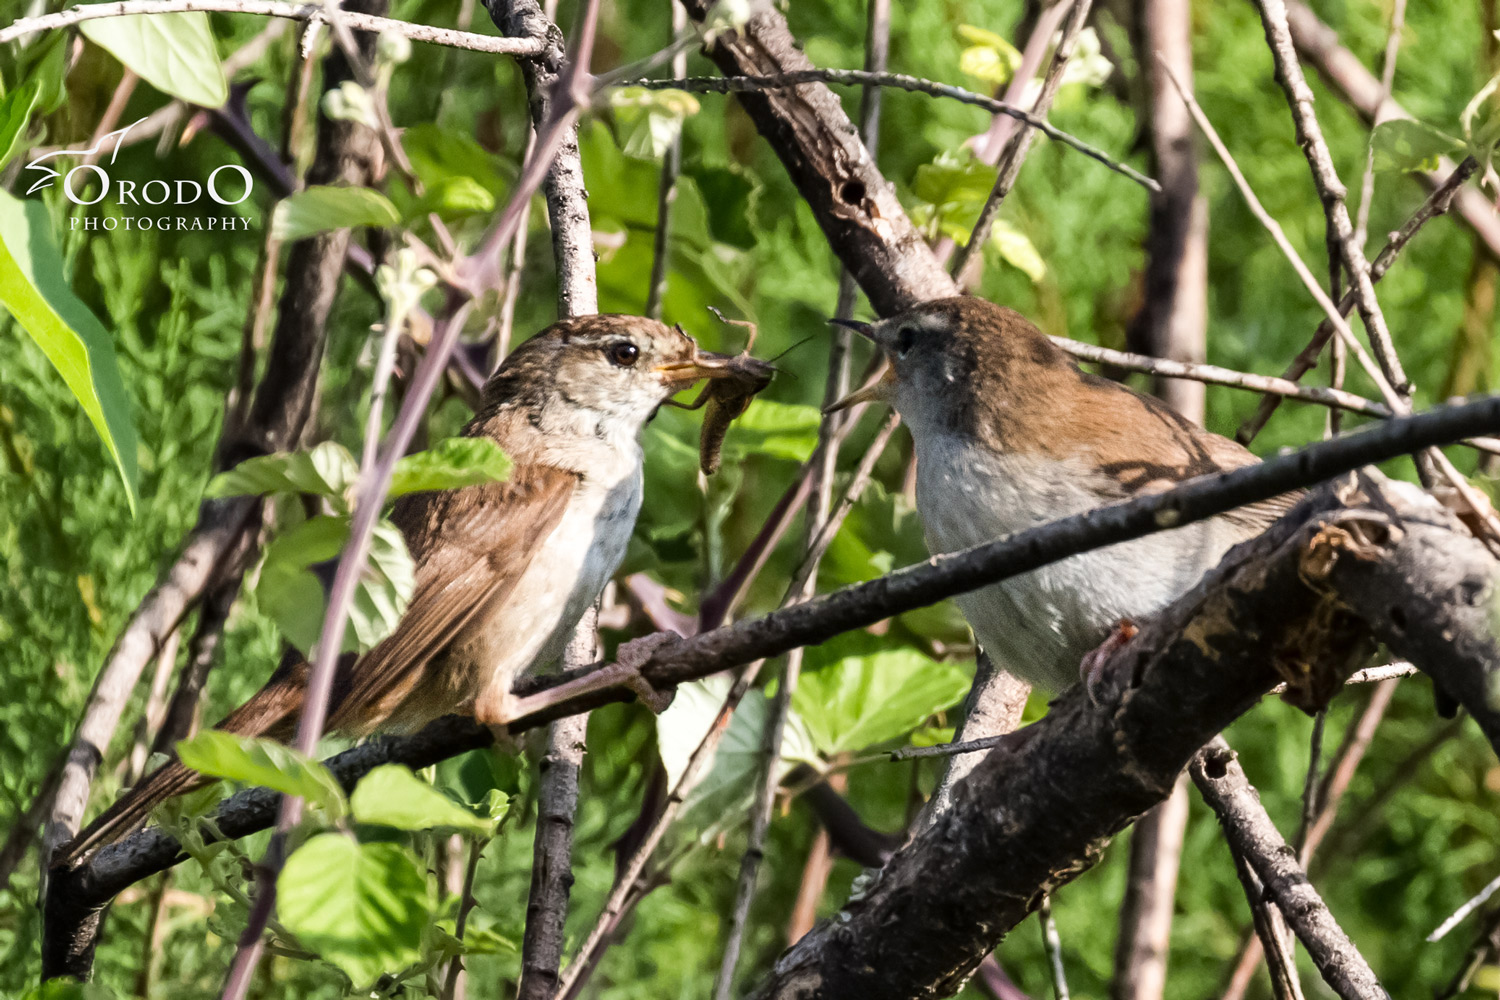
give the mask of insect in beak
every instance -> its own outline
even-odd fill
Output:
[[[668,383],[678,388],[685,388],[703,379],[716,379],[730,377],[736,374],[732,365],[735,357],[702,350],[695,350],[693,357],[687,360],[670,362],[656,367],[656,371],[663,374]]]

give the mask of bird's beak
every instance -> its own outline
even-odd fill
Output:
[[[862,336],[873,341],[875,340],[873,325],[866,322],[842,318],[833,318],[829,320],[830,324],[835,325],[849,329]]]
[[[894,369],[887,363],[874,377],[863,386],[826,407],[823,412],[829,414],[841,411],[857,404],[869,402],[888,402],[895,379]]]
[[[659,365],[655,370],[662,375],[665,382],[676,389],[685,388],[701,380],[728,377],[733,374],[732,363],[735,357],[704,350],[695,350],[691,358]]]

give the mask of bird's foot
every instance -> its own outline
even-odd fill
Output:
[[[1098,700],[1095,695],[1095,686],[1102,676],[1103,669],[1110,659],[1132,639],[1139,633],[1139,627],[1129,618],[1121,618],[1114,626],[1110,633],[1099,646],[1085,655],[1080,663],[1080,679],[1084,685],[1091,705],[1098,705]]]
[[[657,652],[674,648],[682,644],[683,638],[675,632],[663,631],[628,641],[617,649],[615,666],[621,669],[619,682],[630,688],[641,702],[658,715],[670,705],[675,695],[675,688],[664,690],[656,689],[644,675],[641,669]]]

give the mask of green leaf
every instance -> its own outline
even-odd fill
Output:
[[[421,866],[403,846],[391,843],[362,844],[340,833],[325,833],[311,839],[289,857],[277,881],[278,917],[301,942],[347,974],[358,991],[367,991],[382,974],[398,972],[420,960],[422,939],[433,908],[432,894]]]
[[[367,188],[355,187],[313,186],[279,201],[273,213],[272,233],[275,238],[284,241],[298,240],[327,231],[358,227],[388,228],[399,224],[400,216],[394,205],[384,195]]]
[[[389,494],[392,498],[415,492],[450,489],[490,482],[503,482],[509,477],[513,463],[493,439],[478,437],[457,437],[443,440],[429,450],[402,457],[395,467]]]
[[[493,832],[493,823],[465,809],[429,784],[418,778],[410,769],[398,764],[386,764],[371,770],[357,785],[350,800],[353,816],[357,821],[413,831],[444,828],[486,836]]]
[[[295,647],[311,653],[321,634],[327,606],[323,585],[310,567],[338,557],[349,539],[350,518],[319,515],[280,533],[268,546],[255,588],[258,603]],[[398,527],[384,519],[375,528],[369,558],[356,590],[341,650],[362,652],[371,649],[394,630],[414,591],[414,565]]]
[[[1003,220],[996,219],[990,233],[990,244],[995,247],[1002,259],[1024,273],[1034,284],[1042,282],[1047,270],[1045,262],[1028,237]]]
[[[701,104],[690,93],[677,90],[650,90],[640,87],[624,87],[610,92],[610,102],[621,137],[621,147],[627,156],[656,160],[664,155],[679,135],[684,119],[698,112]]]
[[[445,178],[427,189],[423,196],[416,204],[414,214],[423,215],[434,212],[445,218],[492,212],[495,205],[495,199],[491,192],[470,176],[454,176]]]
[[[0,167],[4,166],[16,151],[30,119],[31,113],[37,102],[41,87],[39,81],[31,78],[0,100]]]
[[[912,647],[891,648],[888,638],[878,638],[862,632],[843,635],[807,651],[804,671],[793,701],[819,751],[827,755],[857,751],[904,736],[930,716],[960,702],[970,686],[969,674],[955,665],[935,661]]]
[[[358,464],[345,446],[326,440],[307,452],[281,452],[249,459],[212,479],[204,493],[207,498],[278,493],[313,494],[327,498],[340,510],[349,510],[352,489],[358,477]]]
[[[761,691],[749,691],[741,701],[715,751],[707,771],[687,789],[680,821],[689,828],[710,832],[742,815],[750,799],[763,757],[764,728],[769,717],[769,701]],[[657,743],[670,786],[676,787],[685,773],[690,758],[713,723],[731,685],[731,678],[722,674],[680,686],[671,705],[657,717]],[[818,763],[815,747],[794,708],[784,728],[778,779],[797,762]]]
[[[271,740],[231,734],[218,730],[206,730],[191,739],[179,742],[176,747],[181,763],[206,775],[272,789],[286,794],[300,796],[323,810],[327,816],[335,819],[347,814],[347,805],[342,788],[323,764]]]
[[[22,201],[0,189],[0,303],[41,348],[83,408],[114,461],[124,483],[130,509],[134,512],[137,500],[138,476],[136,461],[137,442],[126,391],[119,372],[111,336],[85,304],[73,292],[64,277],[66,271],[44,206],[38,201]]]
[[[726,461],[740,460],[753,454],[799,462],[807,461],[816,445],[821,414],[816,407],[800,404],[787,404],[756,398],[742,416],[732,423],[725,440],[723,454]]]
[[[208,108],[222,107],[228,96],[227,85],[206,12],[187,12],[100,18],[82,22],[79,26],[83,34],[157,89],[189,103]]]
[[[959,67],[962,72],[996,86],[1007,84],[1022,63],[1023,56],[1008,40],[993,32],[964,23],[957,28],[958,36],[969,45],[960,54]]]
[[[1375,127],[1371,140],[1374,153],[1375,170],[1382,171],[1409,172],[1431,170],[1438,166],[1440,157],[1462,147],[1461,140],[1446,135],[1437,129],[1418,121],[1397,119],[1380,123]]]

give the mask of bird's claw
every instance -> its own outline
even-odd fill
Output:
[[[642,668],[659,652],[680,646],[684,640],[676,632],[662,631],[628,641],[618,648],[615,659],[622,672],[621,682],[636,694],[637,698],[655,714],[659,714],[670,705],[675,695],[675,688],[663,690],[654,687],[642,672]]]
[[[1139,627],[1129,618],[1121,618],[1115,625],[1102,643],[1084,656],[1080,663],[1080,679],[1083,683],[1091,705],[1098,705],[1098,700],[1095,695],[1096,684],[1101,679],[1104,667],[1112,657],[1139,633]]]

